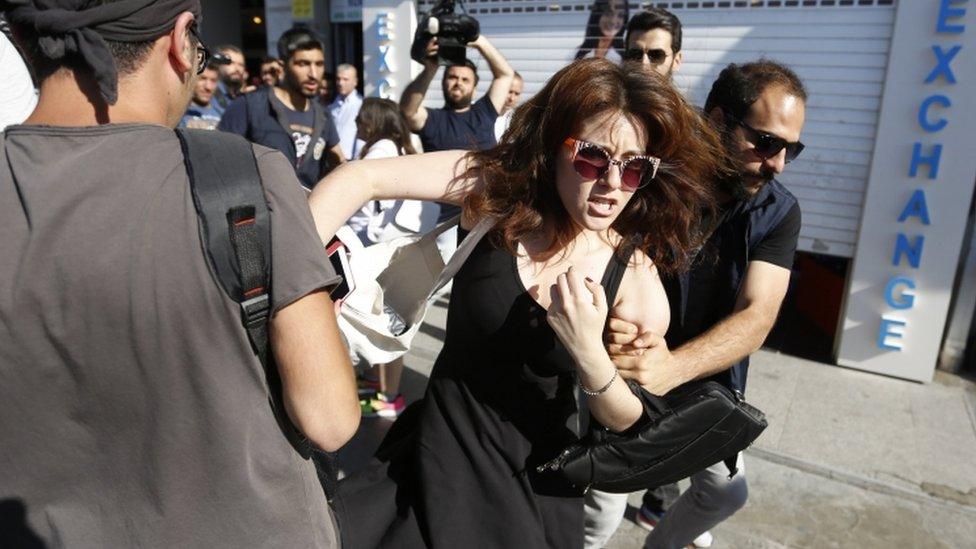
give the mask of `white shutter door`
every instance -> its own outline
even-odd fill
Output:
[[[673,12],[682,20],[684,63],[674,82],[695,105],[702,106],[713,80],[727,63],[742,63],[765,57],[787,64],[805,81],[809,95],[803,139],[807,147],[799,159],[792,163],[780,179],[799,199],[804,214],[799,246],[801,250],[852,258],[868,176],[894,18],[894,0],[752,0],[748,1],[652,2]],[[582,40],[591,2],[522,0],[467,0],[467,11],[481,22],[482,32],[488,36],[526,80],[524,99],[537,92],[551,75],[571,60]],[[491,76],[485,62],[474,52],[481,79],[477,97],[486,92]],[[443,105],[438,76],[428,93],[426,106]],[[639,5],[631,3],[630,14],[636,13]],[[422,12],[432,3],[420,2]]]

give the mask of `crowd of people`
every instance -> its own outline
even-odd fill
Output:
[[[801,151],[807,91],[792,69],[766,58],[723,68],[700,109],[683,97],[670,78],[682,68],[682,27],[676,15],[656,7],[628,15],[626,2],[589,18],[596,32],[535,96],[520,102],[524,80],[484,34],[467,45],[487,62],[493,81],[477,100],[478,69],[470,60],[443,67],[441,109],[422,105],[439,68],[437,39],[428,42],[422,70],[398,101],[361,96],[354,63],[339,64],[330,83],[323,42],[308,27],[294,27],[278,39],[276,56],[262,60],[258,85],[249,85],[244,53],[232,44],[209,49],[199,40],[199,0],[0,0],[0,6],[40,92],[28,117],[0,134],[0,318],[0,541],[20,546],[604,547],[623,519],[628,495],[578,487],[540,467],[593,428],[626,434],[648,420],[642,395],[658,395],[706,378],[744,394],[750,356],[769,334],[787,290],[801,222],[798,200],[775,179]],[[423,399],[408,406],[398,391],[402,360],[380,365],[374,385],[359,384],[338,328],[331,292],[340,280],[322,248],[345,225],[367,246],[427,231],[460,215],[459,227],[438,239],[445,257],[478,226],[491,225],[453,280],[445,338]],[[711,529],[745,505],[748,492],[741,454],[734,472],[721,462],[691,475],[687,491],[670,484],[648,490],[635,520],[648,531],[648,548],[708,547]],[[227,176],[223,193],[234,196],[242,169],[207,160],[176,127],[214,136],[222,146],[246,141],[267,205],[226,216],[227,227],[209,226],[197,178]],[[336,485],[330,456],[354,436],[363,414],[397,418],[372,462]],[[237,296],[222,283],[220,263],[229,261],[241,281]],[[234,247],[220,248],[210,241],[227,231]]]

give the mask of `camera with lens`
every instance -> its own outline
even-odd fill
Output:
[[[431,39],[436,37],[438,41],[438,50],[437,59],[439,65],[452,65],[463,64],[466,59],[466,45],[480,37],[480,24],[472,17],[463,13],[456,13],[456,0],[440,0],[427,14],[423,15],[417,29],[411,49],[411,59],[422,63],[426,55],[426,48]]]

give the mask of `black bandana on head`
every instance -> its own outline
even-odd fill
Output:
[[[58,60],[70,55],[75,56],[91,70],[97,82],[102,96],[109,105],[117,101],[117,68],[105,41],[134,42],[152,41],[169,32],[180,14],[187,11],[192,12],[198,22],[200,18],[200,0],[117,0],[111,1],[87,0],[0,0],[0,8],[5,12],[10,23],[31,29],[38,37],[38,49],[40,54],[51,60]]]

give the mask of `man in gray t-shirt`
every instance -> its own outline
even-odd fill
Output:
[[[0,381],[0,546],[36,543],[75,547],[338,547],[337,531],[313,465],[288,444],[274,417],[262,367],[251,348],[236,304],[222,291],[206,259],[179,141],[172,130],[184,111],[199,60],[191,27],[200,10],[195,1],[117,1],[98,4],[71,20],[90,21],[113,15],[101,8],[127,4],[116,28],[170,29],[131,38],[125,48],[110,40],[103,47],[124,70],[116,84],[98,60],[77,57],[69,70],[52,59],[40,59],[41,93],[38,107],[24,125],[10,127],[0,137]],[[360,418],[353,374],[338,334],[332,304],[324,290],[337,280],[324,254],[295,171],[278,151],[253,147],[270,212],[272,270],[270,335],[288,417],[311,441],[326,450],[336,450],[353,434]],[[12,23],[30,31],[31,15],[10,10]],[[30,42],[45,32],[24,35],[28,51],[40,55]]]

